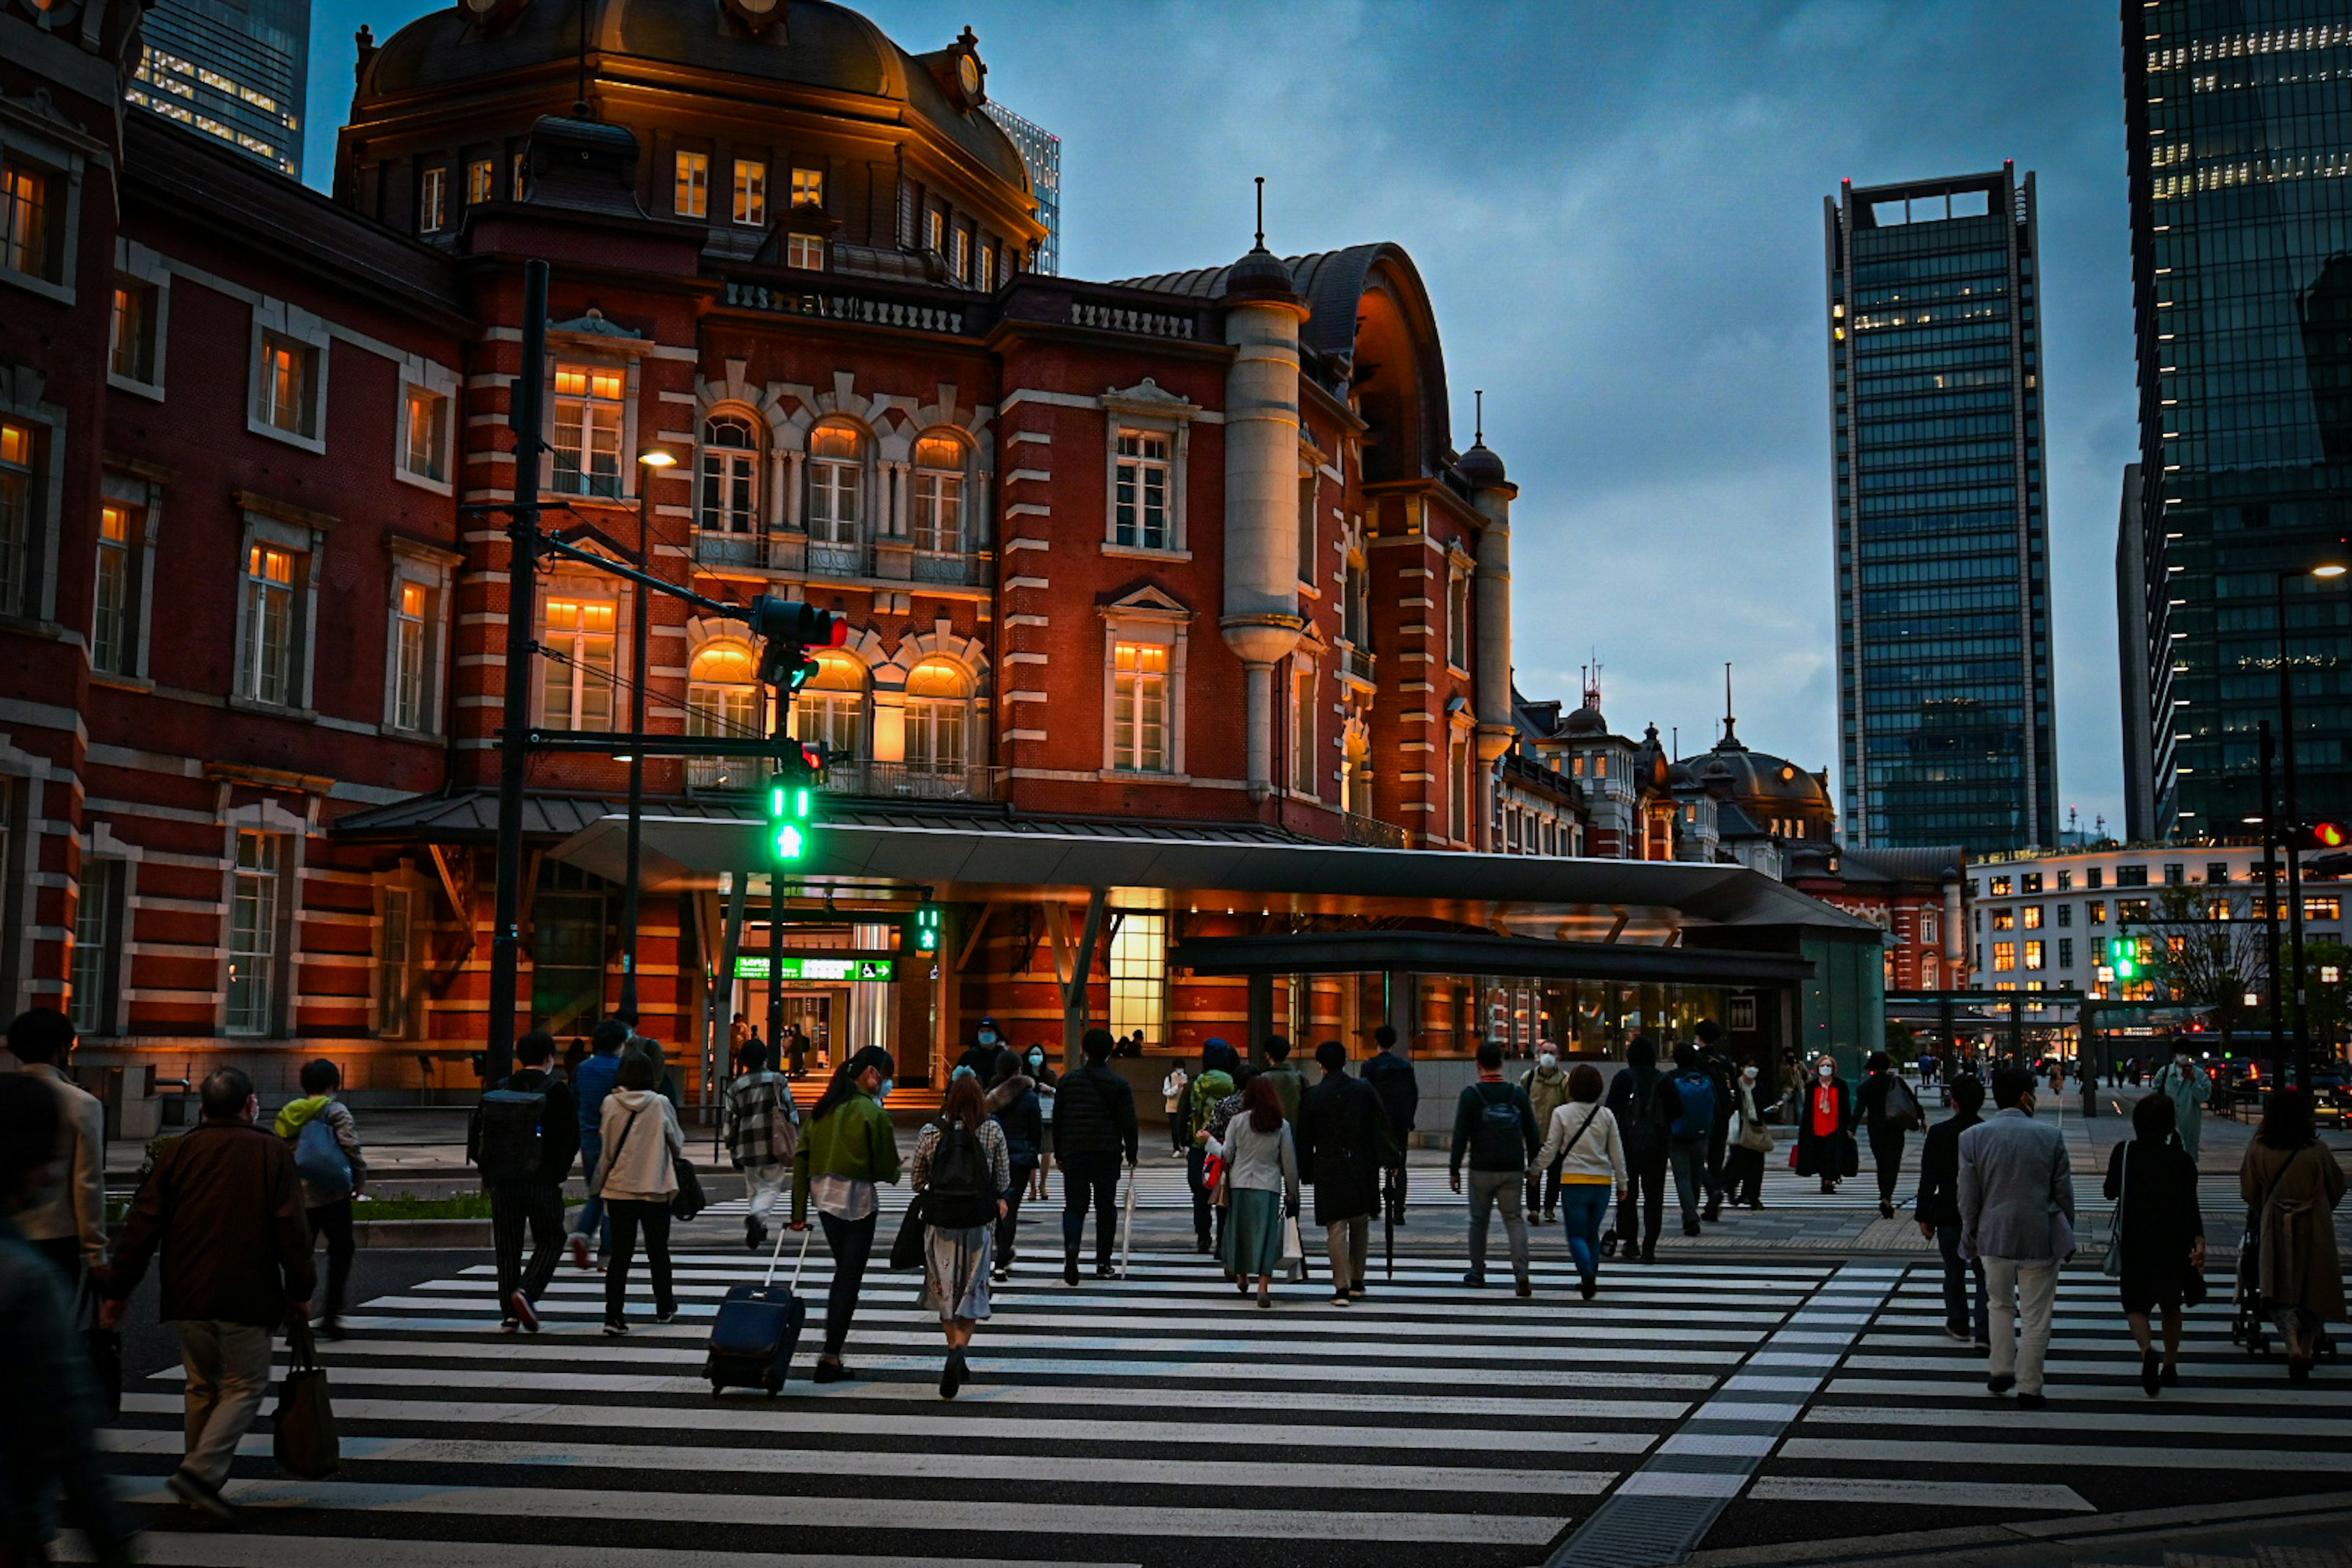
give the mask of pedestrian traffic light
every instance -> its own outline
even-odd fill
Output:
[[[811,648],[844,647],[849,630],[846,618],[800,601],[761,595],[753,599],[749,616],[751,631],[765,641],[759,678],[787,691],[798,690],[820,668],[808,653]]]
[[[907,917],[902,925],[902,951],[921,954],[936,954],[940,949],[942,927],[940,909],[935,904],[923,904],[914,913]]]
[[[778,864],[799,861],[807,847],[813,824],[813,787],[808,782],[781,776],[772,781],[768,792],[767,826],[772,860]]]
[[[2137,938],[2119,938],[2114,944],[2112,963],[2116,981],[2128,983],[2137,979],[2139,967],[2138,943]]]

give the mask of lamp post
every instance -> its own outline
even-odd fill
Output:
[[[2287,1049],[2283,1006],[2279,912],[2278,871],[2280,847],[2273,779],[2275,742],[2271,722],[2265,719],[2258,723],[2259,771],[2262,807],[2259,816],[2245,819],[2262,826],[2263,852],[2262,869],[2264,891],[2266,984],[2271,1065],[2274,1076],[2283,1068]]]
[[[629,764],[625,880],[623,916],[623,968],[617,1014],[634,1028],[639,1017],[638,973],[639,900],[644,763],[642,742],[646,726],[646,690],[649,631],[649,595],[641,584],[633,590],[631,732],[639,741],[626,759]],[[649,569],[650,483],[657,473],[676,465],[676,456],[656,447],[640,453],[638,529],[635,563],[641,573]]]
[[[2274,574],[2274,605],[2278,649],[2279,693],[2284,767],[2284,829],[2278,837],[2285,846],[2289,907],[2289,962],[2292,984],[2295,1078],[2298,1086],[2308,1086],[2309,1057],[2303,941],[2304,913],[2300,877],[2300,816],[2296,762],[2297,750],[2288,646],[2285,584],[2291,579],[2308,577],[2329,580],[2344,576],[2349,568],[2341,562],[2328,562]]]

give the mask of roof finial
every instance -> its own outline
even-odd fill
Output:
[[[1474,394],[1474,405],[1475,411],[1474,417],[1474,445],[1483,445],[1483,389],[1475,389]]]
[[[1732,685],[1732,662],[1725,661],[1726,709],[1724,726],[1724,744],[1727,746],[1736,743],[1734,709]]]
[[[1256,228],[1255,249],[1265,250],[1264,202],[1264,188],[1265,182],[1265,176],[1255,176],[1255,181],[1256,191]]]

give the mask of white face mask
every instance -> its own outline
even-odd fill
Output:
[[[984,1029],[979,1032],[978,1039],[980,1044],[986,1046],[992,1046],[997,1043],[997,1037],[994,1031]]]
[[[1042,1050],[1033,1049],[1028,1055],[1028,1061],[1033,1065],[1042,1065],[1045,1059],[1045,1054]]]
[[[1835,1068],[1833,1064],[1823,1063],[1817,1069],[1819,1077],[1826,1082],[1834,1077]]]
[[[1742,1069],[1742,1084],[1751,1085],[1757,1081],[1759,1074],[1756,1068],[1751,1067]]]
[[[1540,1067],[1547,1068],[1556,1067],[1559,1059],[1556,1054],[1551,1052],[1544,1052],[1538,1058]]]

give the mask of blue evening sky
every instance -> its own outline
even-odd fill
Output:
[[[2061,803],[2121,828],[2113,552],[2120,475],[2136,445],[2119,33],[2113,5],[2022,0],[1679,0],[1674,5],[1205,2],[1195,0],[867,0],[862,8],[912,53],[945,46],[967,22],[977,30],[992,95],[1064,139],[1063,270],[1100,279],[1227,261],[1249,246],[1251,175],[1267,175],[1269,244],[1287,254],[1378,238],[1402,242],[1423,270],[1439,310],[1459,446],[1470,442],[1472,388],[1486,388],[1488,437],[1522,489],[1514,526],[1516,663],[1523,692],[1574,701],[1579,668],[1599,650],[1607,714],[1622,731],[1679,727],[1685,752],[1713,743],[1722,709],[1722,662],[1735,662],[1741,739],[1812,767],[1832,764],[1836,721],[1821,201],[1845,177],[1863,184],[2017,165],[2040,176]],[[316,0],[308,170],[326,185],[361,22],[383,36],[429,8],[413,0]]]

